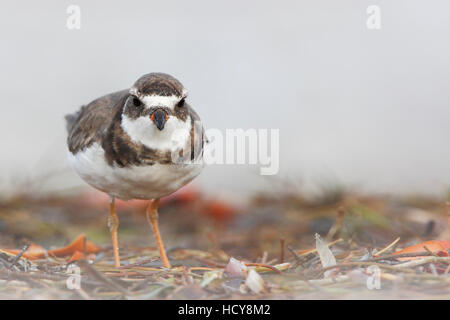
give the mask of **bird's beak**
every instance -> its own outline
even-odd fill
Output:
[[[164,128],[165,124],[169,117],[167,113],[161,109],[158,109],[152,113],[150,117],[150,118],[155,124],[158,129],[161,130]]]

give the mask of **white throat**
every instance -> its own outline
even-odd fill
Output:
[[[140,117],[136,119],[130,119],[126,114],[122,114],[121,126],[125,133],[127,133],[133,142],[142,144],[149,148],[161,150],[168,150],[173,151],[180,148],[184,148],[187,142],[190,138],[191,122],[190,116],[187,118],[185,122],[174,116],[170,116],[166,122],[163,130],[158,129],[150,118],[151,117]]]

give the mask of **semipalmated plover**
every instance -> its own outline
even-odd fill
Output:
[[[198,115],[186,101],[187,93],[182,84],[172,76],[161,73],[150,73],[139,78],[130,89],[120,91],[103,96],[82,107],[77,113],[66,116],[68,133],[69,162],[82,179],[95,188],[107,193],[110,197],[110,212],[108,223],[112,238],[115,265],[120,267],[117,232],[119,223],[114,204],[115,198],[126,200],[133,199],[151,199],[146,211],[148,220],[152,226],[160,253],[162,265],[168,269],[170,266],[158,228],[158,206],[160,198],[174,192],[189,182],[201,172],[204,140],[204,132]]]

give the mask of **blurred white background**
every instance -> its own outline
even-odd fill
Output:
[[[86,185],[67,167],[64,116],[101,95],[128,87],[142,74],[157,71],[169,73],[181,80],[190,92],[189,101],[199,113],[208,128],[280,128],[280,172],[278,178],[297,180],[308,186],[324,181],[380,192],[421,192],[441,194],[450,183],[450,1],[387,0],[307,1],[120,1],[4,1],[1,5],[0,95],[2,101],[0,123],[0,166],[1,188],[10,190],[26,179],[34,180],[50,172],[58,172],[55,178],[41,184],[39,188],[63,188]],[[206,168],[196,182],[216,192],[240,195],[270,186],[270,179],[258,177],[258,167],[234,166],[214,166]],[[81,7],[81,30],[66,29],[67,8],[71,3]],[[381,30],[368,30],[366,8],[374,4],[381,8]]]

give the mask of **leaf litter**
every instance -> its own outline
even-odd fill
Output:
[[[209,198],[197,190],[189,189],[173,195],[163,202],[160,212],[162,235],[168,247],[168,254],[173,266],[171,270],[162,268],[151,230],[145,223],[142,202],[119,203],[120,222],[119,235],[121,267],[115,268],[106,221],[107,199],[100,193],[72,195],[48,195],[37,198],[21,194],[0,201],[0,299],[353,299],[450,299],[450,272],[449,205],[445,205],[445,200],[421,196],[402,197],[365,195],[344,191],[312,198],[305,195],[286,192],[254,195],[246,206],[231,205],[221,200]]]

